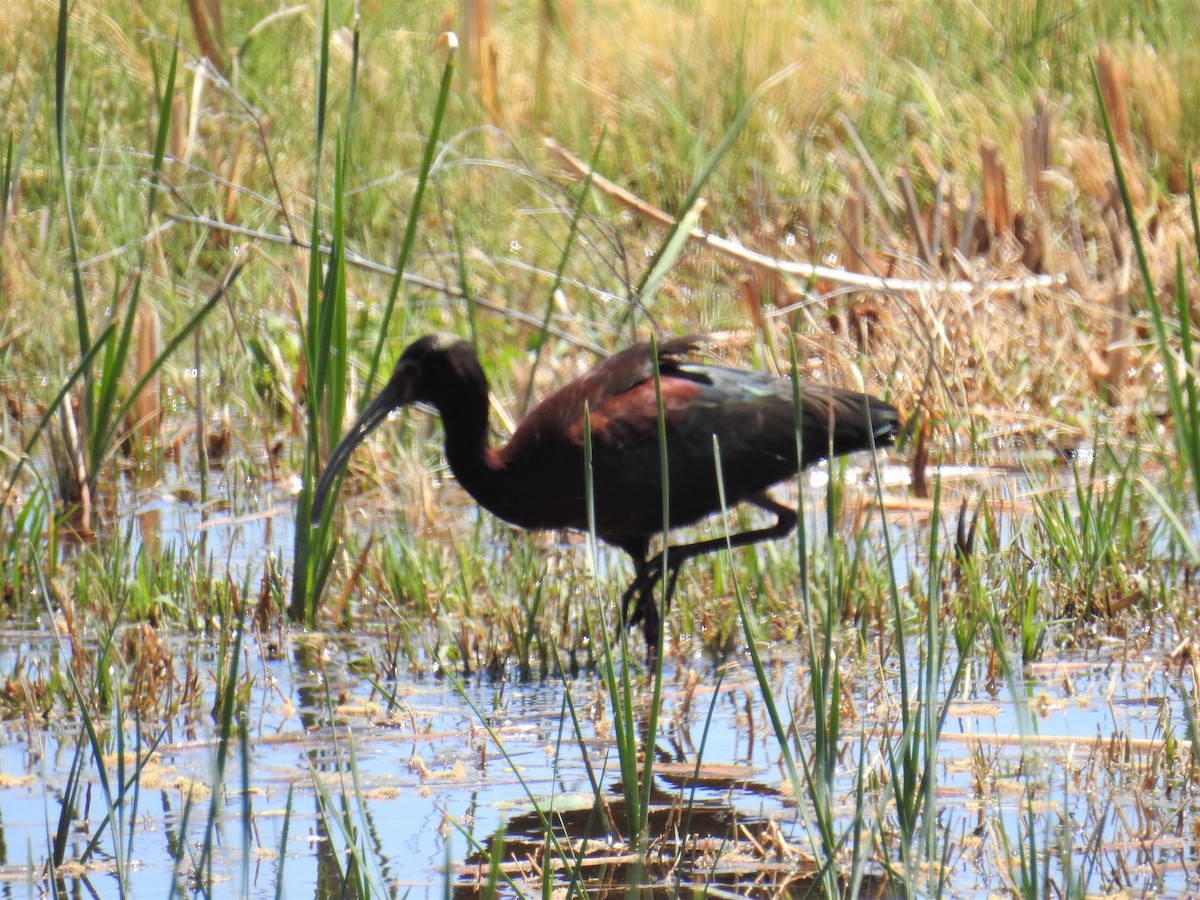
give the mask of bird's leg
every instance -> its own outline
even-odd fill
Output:
[[[634,579],[622,595],[622,618],[625,625],[631,627],[644,619],[645,612],[645,599],[647,594],[652,594],[653,587],[661,579],[661,557],[657,555],[654,559],[639,561]],[[633,604],[631,616],[631,603]]]
[[[642,621],[642,595],[659,580],[660,572],[656,570],[650,570],[650,564],[648,559],[645,563],[638,563],[637,572],[624,594],[620,595],[620,617],[625,625],[633,626]],[[630,604],[632,604],[632,616],[630,616]],[[638,602],[633,602],[636,597]]]
[[[662,564],[659,558],[649,559],[650,545],[648,540],[635,540],[619,546],[633,559],[636,567],[634,578],[620,597],[620,619],[627,628],[631,628],[646,617],[646,603],[643,599],[647,593],[653,594],[655,585],[662,576]],[[632,617],[630,608],[632,603]]]
[[[791,508],[779,503],[766,494],[762,493],[743,498],[744,500],[776,515],[777,523],[764,528],[738,533],[727,537],[715,538],[689,544],[669,547],[665,550],[668,560],[667,587],[664,606],[668,608],[681,567],[687,560],[728,547],[737,548],[754,544],[762,541],[784,537],[794,529],[797,521],[797,512]],[[642,571],[653,571],[656,578],[662,577],[663,553],[660,553],[645,564]]]
[[[681,567],[687,560],[727,547],[736,548],[786,536],[794,529],[797,521],[797,511],[777,502],[764,492],[744,498],[744,500],[776,515],[777,522],[767,527],[679,546],[670,546],[650,559],[640,562],[634,579],[624,593],[622,599],[623,618],[629,628],[641,621],[648,646],[656,649],[659,635],[659,612],[653,596],[654,587],[660,580],[664,581],[663,610],[669,610]],[[630,604],[636,596],[636,602],[630,616]],[[664,573],[664,552],[668,561]]]
[[[663,604],[664,610],[669,610],[672,598],[673,598],[683,559],[677,561],[672,560],[666,580],[666,584],[663,596]]]
[[[634,579],[623,594],[621,604],[623,625],[630,629],[640,621],[647,647],[647,669],[653,669],[659,640],[660,616],[653,595],[655,585],[662,579],[661,555],[647,561],[643,552],[638,563],[637,572]],[[630,603],[634,603],[631,615]]]
[[[639,612],[634,615],[641,617],[643,634],[647,645],[646,660],[648,670],[653,671],[658,649],[661,624],[660,614],[657,605],[654,600],[654,582],[650,582],[638,599]]]

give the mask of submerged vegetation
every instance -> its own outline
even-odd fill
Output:
[[[1197,884],[1195,648],[1200,560],[1199,220],[1200,70],[1190,3],[788,4],[545,2],[534,4],[226,4],[213,0],[169,8],[15,1],[0,20],[0,352],[5,644],[0,654],[1,875],[37,893],[260,893],[533,895],[721,890],[825,896],[1195,894]],[[410,411],[357,451],[337,507],[310,525],[311,489],[330,449],[411,338],[436,330],[470,339],[492,377],[493,431],[503,436],[538,397],[639,337],[708,333],[723,360],[870,391],[900,408],[908,425],[897,450],[829,465],[781,491],[803,510],[797,536],[685,567],[655,670],[616,622],[624,562],[587,535],[521,534],[476,511],[447,474],[433,417]],[[758,519],[734,509],[703,528],[720,538]]]

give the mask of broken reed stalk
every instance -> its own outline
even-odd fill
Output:
[[[80,536],[91,535],[92,502],[90,492],[88,470],[79,424],[77,420],[79,405],[73,396],[69,396],[59,407],[59,416],[61,428],[62,456],[57,462],[60,493],[65,502],[78,504],[78,514],[72,525]]]
[[[984,206],[991,223],[993,233],[1001,237],[1012,234],[1013,216],[1009,199],[1004,165],[1000,159],[997,147],[989,141],[983,141],[980,146],[981,167],[982,173]]]
[[[489,123],[496,126],[501,124],[502,118],[499,97],[498,72],[498,57],[493,28],[493,0],[464,0],[462,10],[462,31],[464,52],[470,63],[471,80],[476,87],[477,98]]]
[[[226,67],[224,56],[218,47],[223,31],[223,19],[221,5],[221,0],[187,0],[187,7],[201,55],[207,59],[217,72],[224,74]]]
[[[864,194],[860,164],[851,163],[848,171],[850,189],[844,202],[841,229],[844,247],[841,257],[842,262],[848,271],[863,273],[870,270],[869,264],[865,256],[865,212],[868,202]]]
[[[1131,201],[1134,209],[1140,211],[1144,209],[1147,201],[1147,192],[1142,178],[1133,163],[1136,158],[1130,115],[1129,92],[1129,75],[1123,64],[1116,59],[1107,43],[1102,43],[1098,51],[1095,65],[1103,100],[1113,132],[1113,136],[1121,155]]]
[[[1030,271],[1039,271],[1048,265],[1052,249],[1050,237],[1050,202],[1048,173],[1054,166],[1053,151],[1058,114],[1058,110],[1050,108],[1044,95],[1039,95],[1033,114],[1022,121],[1022,143],[1026,192],[1023,263]]]
[[[916,240],[918,257],[922,262],[931,267],[936,267],[928,235],[922,221],[912,182],[911,175],[907,165],[900,165],[897,179],[903,199],[911,230]]]
[[[136,436],[139,449],[155,447],[159,437],[163,413],[161,405],[160,384],[159,375],[155,372],[146,382],[135,399],[132,410],[133,415],[132,432]],[[161,319],[156,309],[147,302],[139,306],[135,321],[136,340],[137,344],[135,363],[138,383],[153,370],[155,361],[162,352]]]

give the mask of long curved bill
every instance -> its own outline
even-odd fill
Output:
[[[311,523],[314,527],[319,523],[325,503],[338,475],[346,465],[351,454],[379,424],[383,422],[392,411],[406,404],[401,388],[391,380],[368,405],[332,452],[314,492],[311,509]]]

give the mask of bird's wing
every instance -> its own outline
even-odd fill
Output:
[[[649,344],[637,344],[601,362],[578,379],[545,398],[522,419],[509,444],[520,445],[545,439],[564,440],[579,444],[583,441],[585,403],[590,412],[593,439],[606,433],[600,419],[607,421],[622,411],[634,420],[626,424],[640,434],[645,411],[648,388],[650,415],[655,416],[652,357]],[[695,336],[667,340],[657,345],[659,365],[665,401],[669,409],[671,397],[681,401],[689,391],[689,379],[679,377],[680,367],[686,358],[705,344],[704,340]],[[611,437],[619,443],[620,437],[615,430]]]
[[[653,378],[653,369],[650,344],[637,344],[603,361],[571,385],[552,395],[543,404],[557,403],[560,396],[567,396],[562,402],[565,414],[578,416],[584,401],[594,408],[640,384]],[[657,345],[660,373],[673,372],[677,365],[702,346],[705,341],[696,337],[684,337],[663,342]]]

